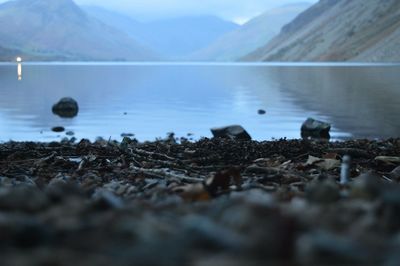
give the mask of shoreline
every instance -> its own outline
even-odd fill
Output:
[[[281,140],[260,142],[217,139],[205,139],[177,144],[173,138],[150,142],[139,142],[126,138],[122,142],[108,141],[90,142],[84,139],[75,144],[56,142],[45,143],[23,142],[0,143],[0,255],[4,259],[2,265],[41,265],[52,262],[56,265],[211,265],[262,265],[279,262],[288,265],[390,265],[399,259],[396,250],[400,249],[400,139],[327,142],[296,140]],[[340,182],[344,155],[351,155],[350,182]]]

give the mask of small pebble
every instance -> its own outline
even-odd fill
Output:
[[[121,137],[125,138],[123,137],[134,137],[135,135],[136,134],[128,133],[123,133],[122,132]]]
[[[259,109],[258,112],[259,115],[263,115],[266,114],[266,111],[262,109]]]
[[[65,128],[60,126],[56,126],[58,127],[53,127],[52,130],[54,132],[58,132],[56,133],[63,132],[65,131]]]

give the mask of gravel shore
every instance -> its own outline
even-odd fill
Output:
[[[173,138],[152,142],[140,143],[133,139],[126,138],[121,142],[99,140],[95,144],[83,139],[78,143],[58,142],[48,143],[14,142],[0,144],[0,249],[1,265],[122,265],[365,265],[396,266],[400,260],[400,138],[381,141],[359,140],[340,142],[328,142],[293,140],[281,140],[264,142],[203,139],[193,143],[182,139],[178,144]],[[345,155],[350,156],[351,162],[342,163]]]

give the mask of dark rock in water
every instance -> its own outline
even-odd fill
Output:
[[[53,113],[63,118],[72,118],[76,116],[77,116],[79,109],[77,101],[71,98],[67,97],[66,98],[62,98],[59,102],[53,105],[52,110]]]
[[[262,109],[259,109],[258,112],[259,115],[263,115],[266,114],[266,111]]]
[[[65,135],[70,136],[74,136],[75,133],[73,131],[69,131],[65,133],[67,134]]]
[[[65,131],[65,128],[60,126],[56,126],[58,127],[53,127],[52,130],[54,132],[58,132],[56,133],[63,132]]]
[[[128,133],[123,133],[122,132],[121,137],[125,138],[123,137],[134,137],[135,135],[136,134]]]
[[[312,118],[308,118],[302,125],[301,130],[301,134],[303,138],[313,137],[314,138],[330,138],[330,136],[329,132],[332,126],[328,123],[316,120]]]
[[[212,133],[215,138],[225,138],[237,140],[251,140],[251,137],[248,133],[242,126],[238,125],[234,125],[225,127],[217,128],[212,128],[211,131]]]

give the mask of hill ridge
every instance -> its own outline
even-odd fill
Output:
[[[301,14],[294,20],[283,28],[280,34],[265,45],[257,50],[244,57],[243,60],[258,61],[350,61],[387,62],[400,61],[400,53],[394,44],[399,44],[400,30],[400,0],[388,0],[383,2],[378,0],[320,0],[319,2]],[[393,40],[388,43],[388,39]]]

